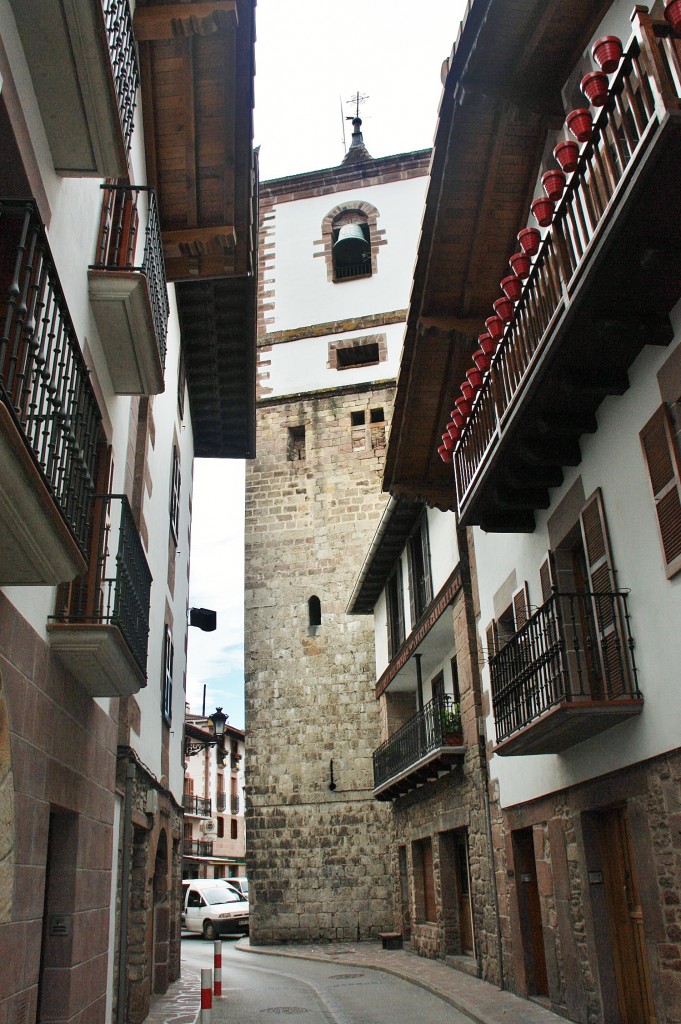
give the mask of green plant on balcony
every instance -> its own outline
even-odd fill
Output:
[[[462,726],[460,708],[459,703],[448,703],[440,707],[439,711],[440,723],[443,740],[450,742],[452,738],[462,739]]]

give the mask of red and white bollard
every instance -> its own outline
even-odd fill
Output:
[[[213,982],[212,975],[212,971],[209,967],[201,970],[201,999],[200,1024],[211,1024],[212,1008],[212,986]]]
[[[217,998],[222,996],[222,943],[220,939],[214,941],[213,995]]]

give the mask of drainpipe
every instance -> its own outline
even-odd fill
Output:
[[[116,1019],[116,1024],[126,1024],[127,986],[127,959],[130,881],[130,872],[132,849],[132,819],[133,785],[135,777],[135,765],[128,757],[126,765],[125,791],[124,795],[121,882],[121,907],[118,972],[118,993]]]

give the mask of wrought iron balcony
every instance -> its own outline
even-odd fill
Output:
[[[135,693],[146,684],[147,648],[148,644],[151,577],[140,537],[127,498],[123,495],[96,495],[94,503],[92,533],[93,552],[88,573],[59,588],[56,611],[48,627],[51,647],[74,674],[91,696],[125,696]]]
[[[489,661],[497,746],[496,751],[499,755],[558,753],[620,723],[642,711],[643,699],[639,689],[625,591],[609,592],[554,593]]]
[[[226,794],[222,793],[218,793],[216,799],[216,808],[217,812],[224,812],[226,808]]]
[[[232,796],[230,800],[230,810],[232,815],[238,815],[239,811],[239,796]]]
[[[627,369],[645,344],[667,344],[672,336],[668,314],[681,295],[681,193],[678,187],[678,168],[681,157],[681,67],[678,38],[673,38],[670,26],[637,12],[634,19],[636,32],[610,85],[608,99],[594,123],[591,138],[583,148],[540,249],[457,446],[454,457],[458,511],[462,524],[479,524],[486,530],[512,531],[533,530],[535,509],[549,507],[549,490],[562,482],[562,467],[580,462],[579,435],[596,430],[595,412],[605,395],[622,394],[628,386]]]
[[[189,840],[184,840],[184,856],[210,857],[213,856],[213,841]]]
[[[13,10],[56,170],[61,174],[119,178],[126,175],[140,77],[129,0],[52,0],[48,5],[41,0],[10,0]]]
[[[212,802],[210,798],[204,798],[192,795],[183,794],[183,807],[186,814],[202,817],[210,818],[212,815]],[[218,810],[220,809],[219,804],[219,795],[218,798]]]
[[[0,584],[57,584],[85,571],[101,416],[40,217],[34,203],[0,199],[0,527],[3,539],[0,549]]]
[[[462,761],[465,753],[458,707],[448,696],[441,700],[431,700],[420,711],[378,748],[373,755],[374,781],[374,797],[378,800],[391,800],[436,779]]]
[[[169,310],[164,261],[155,190],[150,188],[121,185],[102,185],[104,196],[95,261],[89,269],[89,293],[114,389],[119,394],[156,394],[162,392]]]

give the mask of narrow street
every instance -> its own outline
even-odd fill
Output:
[[[223,997],[212,1005],[214,1024],[237,1020],[242,1024],[254,1024],[271,1017],[282,1016],[309,1024],[379,1024],[417,1019],[427,1024],[469,1024],[470,1019],[443,1000],[406,981],[376,970],[296,959],[257,955],[235,949],[234,940],[226,939],[222,945],[223,968],[222,973]],[[212,967],[213,945],[193,936],[182,940],[182,970]]]

